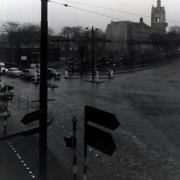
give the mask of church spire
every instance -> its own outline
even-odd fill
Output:
[[[157,7],[161,7],[161,0],[157,0]]]

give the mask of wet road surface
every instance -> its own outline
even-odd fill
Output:
[[[64,166],[70,169],[72,166],[72,151],[65,146],[63,140],[64,136],[71,134],[72,128],[72,117],[75,113],[78,118],[78,165],[78,173],[82,175],[82,168],[83,160],[82,156],[83,150],[83,129],[84,105],[89,105],[114,113],[117,117],[121,125],[113,134],[117,146],[117,150],[112,157],[108,157],[90,147],[88,152],[89,176],[94,178],[115,176],[122,179],[136,179],[171,180],[180,179],[180,125],[179,121],[180,117],[180,70],[180,60],[172,63],[168,64],[152,69],[135,72],[127,74],[118,74],[115,78],[100,84],[95,84],[84,82],[85,78],[69,79],[63,78],[59,81],[50,82],[59,86],[57,88],[48,90],[49,98],[53,98],[56,100],[49,103],[49,109],[53,112],[55,121],[48,130],[48,143],[51,150]],[[18,97],[18,93],[24,100],[24,106],[22,105],[18,108],[12,104],[9,105],[13,110],[13,117],[19,119],[13,121],[18,121],[26,111],[26,97],[33,100],[37,99],[39,91],[37,85],[17,79],[3,77],[3,81],[15,86],[15,93]],[[20,113],[15,112],[16,107]]]

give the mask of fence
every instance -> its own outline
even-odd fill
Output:
[[[15,92],[12,100],[10,103],[10,104],[15,105],[17,106],[15,107],[19,107],[17,108],[25,111],[28,112],[35,110],[39,108],[39,101],[38,97],[32,96],[27,95],[22,92],[18,91],[20,92]]]

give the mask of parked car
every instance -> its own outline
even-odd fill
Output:
[[[6,68],[4,63],[0,62],[0,73],[2,74],[8,71],[8,69]]]
[[[6,65],[4,63],[0,62],[0,67],[4,67]]]
[[[24,73],[17,68],[15,67],[12,68],[9,68],[7,72],[5,73],[9,76],[14,77],[19,77]]]
[[[23,71],[22,78],[26,80],[31,80],[35,81],[37,78],[39,81],[40,78],[40,74],[35,70],[37,69],[24,69]]]
[[[11,100],[13,98],[14,94],[14,86],[6,85],[0,85],[0,97],[3,97],[9,99],[7,100]]]
[[[48,68],[47,71],[47,77],[50,78],[54,77],[55,78],[59,77],[60,78],[61,77],[61,73],[56,70],[57,69],[52,68]]]
[[[4,74],[9,70],[7,68],[3,67],[1,67],[0,70],[2,74]]]

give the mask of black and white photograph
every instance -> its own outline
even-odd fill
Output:
[[[180,0],[174,0],[28,0],[0,0],[0,180],[180,180],[180,13]]]

